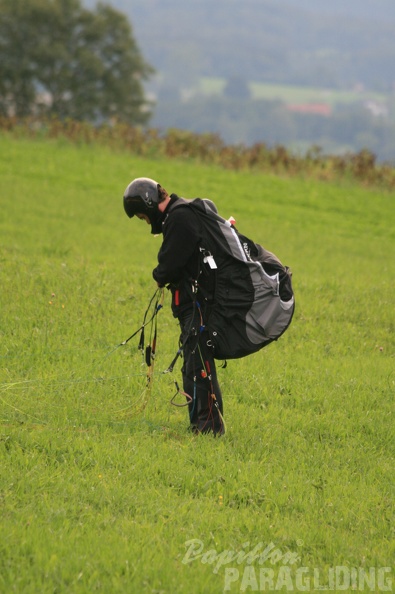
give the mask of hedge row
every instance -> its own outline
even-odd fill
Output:
[[[86,122],[52,119],[45,120],[4,118],[0,119],[0,129],[19,136],[55,138],[64,137],[75,143],[100,143],[114,148],[125,149],[141,156],[193,159],[203,163],[210,163],[234,170],[251,170],[289,175],[311,176],[317,179],[330,180],[348,179],[357,181],[367,185],[376,185],[392,190],[395,186],[395,168],[389,164],[377,164],[375,155],[368,150],[342,155],[324,155],[318,146],[313,146],[303,157],[294,154],[281,145],[270,148],[263,143],[258,143],[251,146],[237,145],[226,145],[217,134],[200,134],[178,129],[170,129],[163,133],[156,129],[146,129],[119,123],[96,126]]]

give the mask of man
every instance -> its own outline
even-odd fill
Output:
[[[171,290],[173,315],[179,320],[181,331],[181,341],[184,360],[182,369],[184,393],[187,397],[191,429],[195,434],[212,432],[215,436],[224,434],[223,407],[221,391],[218,383],[215,364],[205,323],[206,311],[202,311],[203,302],[207,302],[207,296],[210,292],[210,280],[204,288],[205,299],[202,294],[203,288],[198,280],[200,274],[201,258],[200,247],[203,232],[202,223],[190,207],[184,205],[186,201],[175,194],[170,195],[154,180],[145,177],[133,180],[127,187],[124,194],[124,209],[130,218],[135,215],[150,224],[152,234],[163,234],[163,242],[158,254],[158,265],[153,271],[153,276],[159,287],[167,286]]]

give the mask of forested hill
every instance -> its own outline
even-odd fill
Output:
[[[143,54],[159,72],[169,75],[174,79],[181,77],[203,76],[228,78],[240,74],[249,81],[318,86],[329,88],[352,88],[356,83],[373,90],[389,92],[395,82],[395,1],[389,0],[258,0],[159,0],[106,0],[109,4],[128,15]],[[87,7],[95,4],[94,0],[84,0]]]
[[[395,162],[395,0],[103,0],[129,17],[135,38],[144,57],[156,70],[156,75],[146,84],[146,89],[155,102],[154,114],[149,125],[159,129],[179,128],[199,133],[216,132],[228,144],[263,142],[270,146],[280,144],[302,153],[314,144],[327,153],[340,154],[368,149],[381,161]],[[84,0],[87,7],[92,7],[96,0]]]
[[[323,14],[327,13],[331,14],[348,15],[352,17],[368,18],[372,18],[383,21],[394,20],[395,14],[395,8],[393,0],[332,0],[329,2],[326,0],[285,0],[285,3],[301,8],[303,8]],[[283,0],[279,1],[283,4]]]

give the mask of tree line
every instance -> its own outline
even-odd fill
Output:
[[[130,123],[146,123],[152,114],[152,107],[145,97],[143,83],[154,71],[143,57],[137,45],[130,23],[125,15],[104,4],[99,4],[93,11],[85,10],[79,0],[0,0],[0,114],[5,116],[52,115],[96,122],[113,118]]]

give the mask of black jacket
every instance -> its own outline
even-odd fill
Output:
[[[163,242],[158,254],[158,265],[153,271],[153,277],[160,286],[170,285],[173,295],[173,311],[177,316],[179,309],[192,303],[192,280],[197,279],[199,274],[200,259],[199,248],[202,238],[202,228],[200,220],[190,207],[173,208],[179,197],[172,193],[170,202],[164,213],[164,220],[162,224],[163,234]]]

